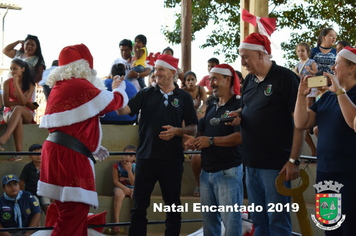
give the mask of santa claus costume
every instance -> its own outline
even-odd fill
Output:
[[[53,88],[49,96],[45,113],[41,121],[40,128],[47,128],[50,133],[59,131],[72,136],[80,141],[95,155],[101,160],[105,159],[108,155],[108,151],[100,145],[102,134],[99,117],[108,112],[116,110],[126,105],[128,100],[125,90],[125,83],[121,83],[119,87],[112,92],[107,91],[101,80],[96,77],[96,73],[93,69],[93,58],[89,50],[84,44],[65,47],[59,54],[59,66],[50,75],[46,83]],[[41,174],[38,184],[38,195],[54,199],[56,204],[59,215],[51,235],[72,236],[87,236],[87,216],[90,206],[98,207],[98,199],[95,186],[94,164],[92,160],[80,153],[59,144],[46,140],[43,145],[42,152]]]

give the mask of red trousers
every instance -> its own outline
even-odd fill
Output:
[[[87,227],[88,225],[87,220],[87,216],[89,212],[89,205],[83,203],[75,202],[61,202],[56,200],[55,202],[57,207],[58,213],[59,215],[53,229],[52,236],[88,236],[88,231]]]

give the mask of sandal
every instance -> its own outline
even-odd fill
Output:
[[[13,156],[8,160],[11,161],[20,161],[24,158],[21,156]]]
[[[200,197],[200,187],[199,186],[195,186],[193,194],[193,196],[198,197]]]

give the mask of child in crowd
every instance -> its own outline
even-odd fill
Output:
[[[149,86],[155,87],[156,85],[156,81],[157,83],[156,79],[155,68],[153,68],[149,73]]]
[[[351,45],[348,41],[344,40],[342,40],[338,42],[336,46],[336,53],[338,54],[344,47],[349,46],[351,47]]]
[[[210,95],[212,95],[212,87],[211,89],[210,84],[209,77],[210,71],[214,66],[219,65],[219,60],[216,58],[210,58],[208,61],[208,72],[209,74],[203,77],[198,84],[200,86],[206,87],[208,90],[207,94]]]
[[[300,77],[298,78],[304,77],[308,75],[310,75],[314,76],[318,71],[318,67],[315,61],[316,60],[311,59],[308,57],[310,53],[311,50],[309,44],[302,42],[297,45],[296,50],[297,55],[300,60],[300,61],[295,67],[293,71]],[[310,135],[312,131],[312,129],[308,129],[306,132],[305,136],[305,140],[311,150],[311,156],[316,156],[316,148],[314,143]],[[312,88],[310,93],[307,97],[307,107],[309,108],[313,103],[316,96],[317,89],[316,88]]]
[[[300,60],[300,62],[295,66],[294,71],[299,77],[304,76],[310,75],[314,76],[318,71],[318,67],[314,59],[309,59],[308,55],[309,55],[311,50],[309,44],[302,42],[297,45],[296,50],[297,55]],[[312,88],[311,93],[308,95],[307,100],[307,106],[310,107],[313,103],[316,96],[316,88]]]
[[[0,228],[12,228],[16,227],[20,228],[27,227],[35,227],[39,225],[40,220],[41,216],[39,204],[34,196],[29,192],[20,190],[19,180],[17,176],[12,174],[8,174],[10,175],[6,175],[2,178],[2,182],[4,194],[0,199],[0,216],[1,214],[0,223],[1,221]],[[2,236],[12,236],[23,235],[27,236],[31,235],[34,231],[28,231],[24,233],[21,231],[16,232],[11,232],[11,234],[6,232],[0,234]]]
[[[50,204],[51,203],[49,198],[41,197],[37,195],[37,187],[40,175],[41,161],[41,155],[29,155],[31,162],[25,165],[21,173],[20,178],[20,189],[23,191],[27,191],[31,193],[37,200],[40,204],[42,209],[45,213],[45,215]],[[42,145],[38,144],[34,144],[30,146],[29,151],[32,152],[41,152],[42,150]]]
[[[127,154],[123,156],[123,160],[114,164],[112,172],[113,182],[115,187],[114,190],[114,217],[115,223],[118,223],[123,199],[128,196],[132,197],[135,174],[136,163],[134,163],[135,159],[135,154],[131,155]],[[124,148],[124,152],[136,152],[136,147],[133,145],[128,145]],[[113,229],[115,233],[120,233],[120,227],[114,227]]]
[[[141,34],[135,37],[134,45],[133,49],[134,53],[134,58],[132,64],[132,70],[138,73],[137,79],[139,84],[142,90],[146,85],[144,79],[144,77],[140,77],[140,73],[144,72],[146,67],[147,50],[146,46],[147,40],[145,36]],[[125,79],[131,82],[132,82],[132,78],[127,77],[126,75]]]

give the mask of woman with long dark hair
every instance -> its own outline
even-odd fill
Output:
[[[29,34],[23,42],[23,40],[19,40],[8,45],[3,49],[3,53],[7,56],[11,58],[19,58],[27,62],[31,69],[34,76],[34,81],[35,83],[39,82],[42,78],[42,73],[46,68],[44,60],[41,49],[40,43],[37,36],[31,35]],[[14,48],[20,43],[22,47],[18,50]]]
[[[12,76],[3,83],[3,99],[5,108],[4,111],[4,120],[7,125],[7,130],[0,138],[0,149],[3,149],[3,145],[9,140],[13,133],[16,150],[18,152],[22,152],[23,130],[22,124],[29,124],[33,119],[33,110],[38,107],[31,102],[32,95],[35,89],[35,85],[32,73],[27,63],[20,59],[16,58],[11,62],[10,71]],[[22,156],[14,156],[9,160],[14,161],[21,160]]]

